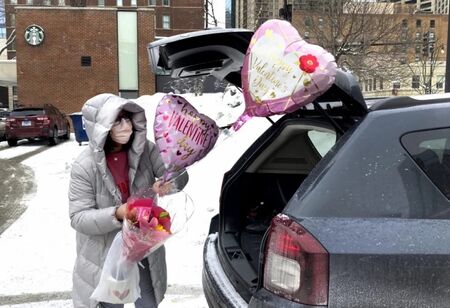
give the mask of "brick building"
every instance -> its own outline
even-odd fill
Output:
[[[146,45],[159,36],[167,36],[197,30],[203,28],[203,0],[179,0],[175,1],[159,0],[89,0],[85,3],[74,3],[78,0],[71,0],[72,5],[87,5],[85,6],[66,6],[65,0],[7,0],[6,10],[8,35],[15,31],[16,40],[8,48],[8,57],[17,59],[17,86],[15,92],[18,105],[35,105],[45,103],[51,103],[67,114],[78,111],[87,99],[99,93],[108,92],[131,98],[155,93],[155,77],[150,71]],[[32,40],[41,38],[43,33],[43,41],[35,46]]]

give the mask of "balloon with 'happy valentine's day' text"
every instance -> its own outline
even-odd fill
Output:
[[[309,44],[301,38],[297,31],[289,22],[281,20],[268,20],[259,27],[252,37],[244,61],[241,73],[243,90],[246,108],[240,118],[234,123],[233,127],[236,131],[249,119],[254,116],[266,116],[291,112],[311,102],[327,90],[333,84],[336,73],[336,65],[334,57],[320,46]]]
[[[184,98],[178,95],[168,94],[163,97],[159,102],[156,111],[154,125],[154,132],[155,140],[166,168],[166,173],[163,180],[168,180],[174,173],[182,171],[186,167],[203,158],[213,147],[218,138],[219,130],[215,122],[207,116],[200,113]]]

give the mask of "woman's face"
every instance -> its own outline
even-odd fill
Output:
[[[115,142],[119,144],[126,144],[129,140],[133,132],[133,128],[130,116],[129,114],[123,111],[121,111],[117,117],[110,131],[111,139]]]

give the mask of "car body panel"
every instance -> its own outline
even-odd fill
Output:
[[[447,244],[450,240],[450,220],[409,219],[387,218],[360,219],[356,218],[313,218],[300,218],[300,224],[308,230],[328,251],[330,258],[329,298],[328,307],[400,307],[445,307],[450,300],[450,248]]]
[[[0,141],[5,140],[5,134],[6,124],[6,120],[9,115],[9,111],[5,110],[0,110]]]
[[[438,209],[446,210],[450,204],[448,200],[417,165],[401,144],[400,137],[409,132],[436,128],[449,127],[450,109],[450,103],[440,103],[434,104],[430,104],[402,109],[387,110],[370,112],[362,122],[349,134],[350,142],[344,136],[338,143],[330,154],[324,157],[294,195],[283,212],[288,215],[299,218],[308,217],[365,217],[428,218],[440,218],[427,216],[436,215]],[[388,131],[379,127],[389,127]],[[432,207],[436,214],[430,213]]]

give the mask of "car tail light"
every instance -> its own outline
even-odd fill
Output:
[[[6,120],[6,124],[4,124],[8,127],[10,127],[11,123],[15,122],[17,120],[13,118],[7,118]]]
[[[273,218],[268,235],[268,241],[265,250],[264,275],[264,288],[284,298],[304,304],[313,305],[327,305],[328,300],[329,258],[328,253],[323,247],[308,231],[285,215],[280,214]]]
[[[43,116],[41,117],[37,117],[38,122],[39,121],[43,121],[43,124],[46,125],[50,124],[50,120],[47,116]]]

